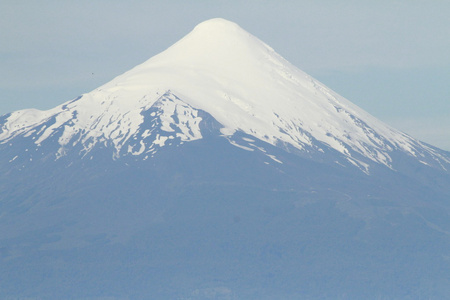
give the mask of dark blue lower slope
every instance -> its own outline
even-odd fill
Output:
[[[260,151],[247,151],[231,145],[226,138],[211,134],[203,139],[158,151],[153,158],[144,161],[126,157],[112,162],[108,148],[93,150],[91,160],[69,156],[43,164],[37,162],[20,171],[16,167],[1,174],[0,229],[0,297],[34,297],[48,299],[111,297],[121,299],[339,299],[421,298],[442,299],[450,296],[450,264],[448,250],[450,246],[450,226],[448,194],[441,190],[435,190],[396,172],[381,167],[368,176],[356,169],[318,163],[281,150],[259,141],[254,142],[284,163],[276,162]]]

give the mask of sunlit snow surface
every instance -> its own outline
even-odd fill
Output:
[[[48,111],[24,110],[13,112],[7,119],[0,131],[0,142],[5,143],[17,135],[33,136],[37,147],[59,130],[63,132],[58,140],[60,147],[55,157],[64,155],[66,147],[81,144],[85,155],[100,143],[111,143],[115,148],[115,158],[121,153],[125,145],[141,131],[140,140],[136,146],[128,146],[127,153],[131,155],[144,155],[168,144],[169,139],[178,138],[182,141],[190,141],[203,138],[198,125],[202,119],[196,114],[199,109],[205,111],[214,117],[223,127],[221,131],[224,136],[232,136],[237,130],[274,145],[290,145],[301,151],[325,152],[318,141],[345,155],[349,162],[367,172],[369,166],[355,157],[355,153],[376,162],[391,167],[393,161],[390,152],[399,150],[410,156],[419,157],[431,156],[442,168],[449,160],[431,148],[381,122],[286,61],[271,48],[233,23],[222,19],[213,19],[200,24],[189,34],[165,51],[89,93]],[[150,134],[154,128],[146,128],[142,133],[145,115],[158,101],[160,128],[165,134]],[[49,127],[35,129],[53,119]],[[164,95],[171,95],[162,100]]]

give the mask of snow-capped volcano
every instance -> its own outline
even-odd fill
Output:
[[[199,125],[202,120],[197,111],[205,111],[221,124],[221,133],[232,141],[233,134],[239,131],[265,142],[309,156],[319,157],[328,155],[330,151],[337,151],[348,162],[367,172],[370,164],[375,162],[396,169],[391,153],[399,151],[426,164],[445,169],[450,160],[434,149],[386,125],[300,70],[288,62],[267,45],[232,22],[222,19],[211,19],[200,24],[190,33],[165,51],[89,93],[48,111],[26,110],[14,112],[6,117],[0,130],[0,144],[19,136],[32,138],[37,147],[43,145],[50,137],[57,138],[59,146],[55,151],[56,158],[63,156],[72,147],[81,146],[80,154],[85,155],[98,145],[110,145],[114,147],[114,158],[126,155],[140,155],[145,158],[168,140],[190,141],[203,138]],[[159,126],[144,128],[145,120],[156,115],[155,105],[159,107]],[[157,135],[155,129],[161,129]]]
[[[189,34],[167,50],[91,92],[48,111],[23,110],[0,116],[0,299],[42,298],[47,299],[435,299],[450,299],[450,154],[425,144],[386,125],[293,66],[268,46],[233,23],[222,19],[213,19],[200,24]]]

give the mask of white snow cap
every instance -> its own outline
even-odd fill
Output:
[[[84,129],[93,140],[110,139],[118,148],[138,130],[143,121],[142,113],[157,101],[167,90],[192,107],[206,111],[224,126],[221,133],[230,135],[239,130],[272,144],[286,143],[301,150],[310,147],[322,150],[313,144],[315,139],[351,158],[351,151],[375,161],[389,166],[391,161],[389,154],[393,149],[399,149],[414,157],[418,154],[415,147],[421,143],[388,126],[337,94],[288,62],[267,45],[232,22],[219,18],[206,21],[198,25],[187,35],[168,49],[88,94],[64,107],[60,106],[44,114],[30,114],[37,117],[33,120],[27,119],[27,125],[42,123],[49,115],[60,114],[59,127],[73,115],[67,111],[77,111],[75,126],[79,130],[67,129],[65,140],[70,140],[74,133]],[[8,128],[25,126],[23,112],[13,113],[9,120]],[[0,141],[6,139],[19,131],[4,130],[0,135]],[[12,126],[14,120],[22,122]]]

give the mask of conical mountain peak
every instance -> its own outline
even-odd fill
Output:
[[[220,34],[224,35],[239,31],[244,31],[239,25],[235,23],[222,18],[213,18],[200,23],[194,28],[193,32],[200,34],[209,34],[220,35]]]
[[[222,53],[221,49],[227,51],[228,55],[234,55],[233,50],[242,50],[248,47],[247,50],[251,51],[251,50],[255,51],[260,47],[264,51],[271,48],[266,45],[258,39],[243,29],[237,24],[221,18],[217,18],[203,22],[198,25],[184,38],[178,43],[185,47],[198,47],[207,50],[214,50]]]
[[[144,299],[418,299],[423,298],[450,299],[450,153],[426,145],[385,125],[290,64],[262,42],[235,24],[222,19],[213,19],[203,23],[169,49],[91,92],[48,111],[29,110],[17,111],[0,118],[0,299],[117,299],[121,298]]]
[[[255,64],[260,64],[262,58],[267,56],[273,53],[273,49],[234,23],[223,19],[212,19],[199,24],[188,34],[176,43],[160,54],[152,58],[140,66],[140,68],[164,67],[179,68],[194,68],[198,71],[208,69],[213,69],[215,73],[233,70],[236,72],[245,68],[255,68]]]
[[[142,127],[147,111],[167,92],[191,109],[205,111],[222,125],[221,133],[229,137],[236,132],[242,132],[273,145],[282,145],[295,148],[304,153],[323,153],[329,151],[336,151],[366,171],[370,163],[375,162],[391,166],[392,159],[389,153],[398,150],[414,157],[426,152],[433,156],[437,155],[432,149],[423,147],[418,141],[386,125],[311,77],[288,62],[267,45],[234,23],[223,19],[211,19],[196,26],[190,33],[166,50],[79,99],[42,114],[33,114],[33,119],[24,116],[30,114],[16,113],[9,117],[0,138],[6,140],[19,133],[23,133],[57,114],[57,123],[35,140],[40,143],[52,134],[53,128],[62,127],[64,131],[61,144],[67,144],[81,132],[87,136],[77,141],[110,141],[119,149]],[[69,121],[75,128],[64,127]],[[91,149],[96,142],[88,144]]]

